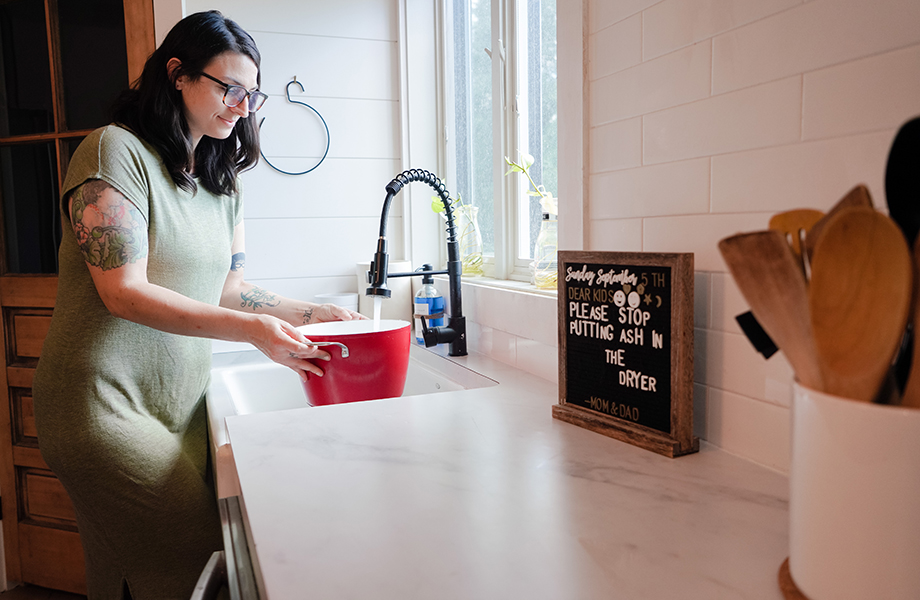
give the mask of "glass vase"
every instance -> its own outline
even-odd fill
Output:
[[[539,233],[535,242],[533,255],[534,259],[531,265],[531,284],[540,289],[557,289],[557,249],[558,243],[557,239],[558,223],[555,216],[544,212]]]
[[[467,205],[462,205],[457,207],[454,213],[456,222],[460,256],[462,264],[462,275],[472,277],[483,276],[482,236],[478,222],[478,207]]]

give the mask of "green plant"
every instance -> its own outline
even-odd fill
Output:
[[[506,162],[510,168],[504,175],[508,175],[514,172],[523,173],[527,178],[533,190],[528,190],[527,194],[534,197],[539,197],[542,210],[546,213],[554,215],[558,214],[557,200],[552,193],[548,192],[543,185],[537,185],[528,171],[534,162],[533,156],[519,150],[521,157],[521,163],[516,163],[506,156],[504,157]]]
[[[483,276],[482,240],[476,219],[477,209],[472,204],[464,203],[459,192],[456,198],[450,198],[450,205],[454,211],[454,218],[459,230],[458,237],[463,275],[474,276]],[[436,213],[440,214],[443,219],[447,219],[444,204],[439,196],[432,196],[431,209]]]

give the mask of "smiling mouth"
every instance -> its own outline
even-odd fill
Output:
[[[223,118],[224,117],[219,117],[220,119],[231,126],[235,126],[235,120],[231,120]]]

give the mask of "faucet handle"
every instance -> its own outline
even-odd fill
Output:
[[[436,317],[433,315],[417,315],[420,319],[422,328],[422,337],[426,347],[432,347],[438,344],[438,337],[436,328],[428,328],[427,319]],[[444,315],[442,314],[437,316],[439,317]]]

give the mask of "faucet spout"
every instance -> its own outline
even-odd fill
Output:
[[[390,297],[391,293],[386,284],[388,276],[404,276],[423,275],[427,272],[417,272],[391,275],[387,274],[388,262],[386,231],[389,207],[393,198],[405,186],[414,181],[425,182],[436,191],[444,206],[447,219],[447,244],[448,256],[447,271],[449,283],[449,305],[450,313],[447,326],[428,328],[423,317],[422,321],[426,346],[432,346],[441,343],[448,343],[450,356],[467,356],[467,347],[465,327],[465,319],[462,315],[461,286],[462,263],[460,257],[456,226],[448,192],[441,180],[428,170],[410,169],[400,174],[385,186],[387,195],[385,199],[381,217],[380,230],[376,251],[368,273],[368,286],[365,295],[374,296]]]

